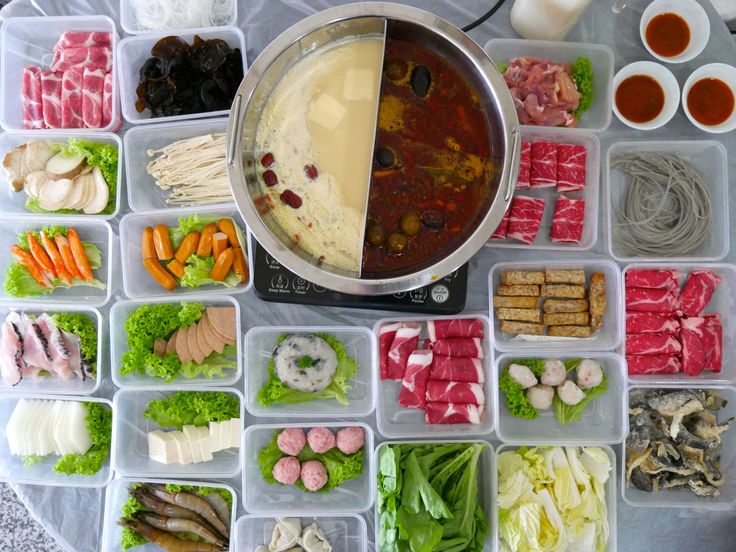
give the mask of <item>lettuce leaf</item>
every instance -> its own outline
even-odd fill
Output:
[[[240,277],[231,270],[222,281],[211,279],[210,274],[215,264],[215,259],[212,257],[204,257],[193,255],[188,259],[184,269],[184,275],[180,281],[181,287],[186,287],[195,288],[209,284],[222,285],[226,287],[234,287],[240,284]]]
[[[185,378],[190,379],[200,377],[206,378],[223,377],[227,375],[225,370],[235,370],[237,366],[236,360],[232,359],[236,354],[236,347],[233,345],[226,345],[222,354],[214,353],[207,357],[201,365],[193,361],[182,363],[180,374]]]
[[[237,396],[222,391],[182,391],[173,394],[164,399],[150,402],[144,412],[144,417],[155,422],[162,427],[176,426],[180,431],[184,425],[204,426],[213,420],[218,422],[240,417],[240,405]]]
[[[608,380],[607,375],[604,371],[602,382],[598,386],[584,390],[585,397],[581,402],[576,405],[568,405],[562,402],[556,392],[552,404],[553,411],[558,422],[562,424],[567,424],[579,421],[585,409],[591,401],[603,395],[608,389]]]
[[[581,98],[579,106],[573,113],[574,117],[578,117],[584,112],[590,109],[594,100],[593,75],[593,69],[591,60],[586,57],[578,57],[571,65],[571,75],[575,83],[577,90],[581,93]]]
[[[102,403],[85,403],[88,413],[85,418],[92,445],[90,449],[84,454],[68,454],[61,457],[54,468],[54,472],[69,474],[94,475],[101,469],[110,452],[110,447],[112,427],[112,411]]]
[[[56,313],[50,317],[59,329],[77,335],[80,340],[81,357],[88,362],[93,376],[96,372],[98,335],[94,320],[89,316],[83,313],[72,312],[68,313]]]

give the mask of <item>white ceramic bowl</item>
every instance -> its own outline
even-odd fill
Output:
[[[651,130],[661,127],[670,121],[677,111],[680,100],[680,90],[678,82],[670,70],[658,63],[646,61],[638,61],[625,66],[616,73],[613,83],[614,95],[613,110],[618,119],[630,127],[639,130]],[[646,123],[636,123],[629,120],[620,113],[615,101],[615,94],[621,82],[634,75],[647,75],[657,80],[662,87],[665,95],[665,104],[659,115]]]
[[[651,55],[660,60],[669,63],[682,63],[691,60],[700,54],[707,45],[710,34],[710,22],[707,14],[700,4],[694,0],[655,0],[643,12],[640,22],[640,34],[642,42]],[[686,49],[677,56],[667,57],[659,55],[652,50],[646,39],[646,33],[647,27],[653,18],[664,13],[673,13],[678,15],[686,21],[690,30],[690,40]]]
[[[701,67],[695,70],[686,81],[682,93],[682,102],[683,108],[687,116],[694,126],[706,132],[713,133],[725,133],[736,129],[736,106],[728,119],[721,124],[711,126],[700,123],[691,114],[687,104],[687,98],[691,88],[694,84],[703,79],[712,78],[719,79],[728,85],[736,98],[736,67],[721,63],[712,63]]]

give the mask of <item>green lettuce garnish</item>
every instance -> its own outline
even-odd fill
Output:
[[[186,287],[195,288],[210,284],[221,285],[228,287],[234,287],[240,284],[240,277],[231,270],[223,280],[214,280],[209,276],[215,264],[215,260],[213,256],[206,257],[202,257],[195,255],[191,255],[187,261],[184,270],[184,275],[180,281],[181,287]]]
[[[586,57],[578,57],[571,65],[571,75],[578,91],[582,95],[579,106],[573,113],[574,117],[578,117],[584,112],[590,109],[594,100],[593,75],[593,68],[591,60]]]
[[[184,425],[204,426],[211,422],[219,422],[240,417],[240,404],[237,396],[222,391],[182,391],[173,394],[166,398],[150,402],[144,412],[144,417],[155,422],[162,427],[176,426],[180,431]]]

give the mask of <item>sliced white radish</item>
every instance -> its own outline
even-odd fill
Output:
[[[107,205],[109,197],[109,189],[102,173],[98,167],[95,167],[92,172],[92,176],[95,184],[93,197],[86,205],[83,209],[85,214],[95,214],[101,212]]]
[[[25,447],[25,443],[23,439],[25,432],[24,428],[30,407],[30,399],[20,399],[16,405],[8,421],[6,428],[6,434],[10,453],[14,455],[20,455],[24,454]]]
[[[71,403],[67,415],[67,422],[69,441],[70,453],[84,454],[91,447],[92,443],[86,424],[85,418],[87,414],[87,410],[83,403],[75,401],[68,401]]]
[[[53,433],[55,425],[55,421],[53,417],[55,401],[46,401],[41,410],[41,415],[39,421],[39,425],[38,429],[39,443],[37,454],[44,455],[54,453],[55,445],[53,437]]]
[[[39,203],[42,208],[51,211],[62,209],[67,203],[67,199],[70,195],[72,191],[73,185],[72,181],[68,179],[62,179],[58,180],[50,180],[45,183],[41,189],[39,195]]]
[[[65,421],[65,416],[67,401],[56,400],[54,403],[52,410],[53,421],[52,424],[52,433],[51,435],[53,443],[54,453],[58,455],[60,450],[63,448],[63,441]]]
[[[26,177],[24,189],[28,196],[32,198],[38,198],[41,189],[49,179],[44,171],[37,171],[32,173],[31,173]]]
[[[45,167],[45,170],[50,179],[72,179],[80,173],[84,167],[85,163],[85,157],[81,155],[67,155],[60,152],[49,159]]]

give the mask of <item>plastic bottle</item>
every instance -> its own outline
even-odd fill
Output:
[[[526,39],[539,40],[563,40],[571,29],[579,19],[587,7],[591,4],[592,0],[515,0],[511,13],[511,23],[516,32]]]

